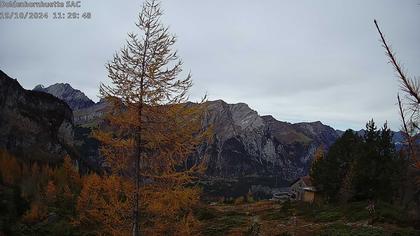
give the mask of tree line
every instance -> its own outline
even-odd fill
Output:
[[[328,202],[342,202],[368,200],[394,202],[403,197],[403,186],[407,172],[408,158],[406,154],[402,151],[397,151],[392,139],[392,133],[385,123],[381,129],[377,128],[373,120],[366,123],[366,130],[362,136],[352,130],[347,130],[329,149],[326,153],[321,148],[316,152],[310,173],[315,185],[324,193]]]

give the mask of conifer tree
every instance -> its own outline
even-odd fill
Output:
[[[354,175],[354,163],[355,161],[354,160],[351,164],[350,162],[349,168],[347,169],[345,174],[339,191],[339,195],[338,197],[339,201],[343,203],[347,203],[354,195],[354,191],[352,179]]]
[[[357,159],[360,153],[361,140],[353,130],[347,130],[330,148],[325,157],[315,162],[315,164],[312,169],[311,176],[313,179],[316,186],[324,192],[328,200],[333,202],[339,200],[340,195],[340,191],[345,181],[351,177],[347,176],[351,166],[355,159]]]
[[[133,186],[130,182],[124,181],[119,176],[105,176],[101,177],[95,174],[91,174],[83,177],[83,188],[78,198],[76,208],[78,215],[76,222],[79,227],[85,231],[97,235],[129,235],[131,231],[130,218],[131,201],[130,200],[131,196],[125,193],[129,193]]]
[[[356,198],[364,199],[392,201],[396,195],[402,180],[402,169],[404,164],[403,160],[398,157],[395,151],[395,147],[392,140],[391,132],[386,123],[384,125],[379,131],[372,119],[367,123],[362,152],[360,157],[356,161],[353,185],[357,194]]]
[[[321,144],[315,151],[312,163],[309,174],[310,174],[310,176],[315,185],[316,186],[321,187],[322,183],[323,175],[325,172],[324,167],[325,159],[325,153],[324,148]]]
[[[366,123],[366,129],[363,138],[351,130],[347,130],[330,148],[327,154],[322,158],[316,158],[311,169],[311,175],[316,186],[324,192],[328,200],[333,202],[337,201],[342,202],[346,202],[350,200],[381,200],[392,202],[398,194],[399,185],[401,185],[404,162],[396,154],[390,130],[385,123],[382,129],[378,130],[373,120]]]
[[[200,104],[187,104],[187,93],[192,84],[191,78],[189,74],[183,79],[178,79],[182,71],[182,63],[177,54],[172,48],[176,41],[176,37],[170,34],[167,27],[163,26],[160,19],[162,14],[159,3],[154,0],[146,0],[140,13],[136,25],[140,34],[129,33],[126,44],[107,66],[112,85],[101,84],[100,91],[102,97],[106,99],[111,106],[105,120],[110,128],[95,131],[96,138],[102,143],[101,152],[106,159],[114,174],[125,177],[133,181],[134,185],[133,196],[133,235],[139,235],[140,207],[150,203],[149,199],[144,199],[140,203],[140,197],[153,197],[153,201],[158,201],[159,196],[180,191],[193,177],[197,166],[186,165],[188,158],[207,135],[201,128],[201,117],[204,106]],[[141,209],[149,209],[145,206]]]

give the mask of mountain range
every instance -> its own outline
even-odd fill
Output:
[[[207,168],[206,177],[213,179],[235,180],[249,178],[269,178],[289,182],[308,173],[316,148],[322,145],[328,149],[344,131],[336,130],[318,121],[314,122],[292,123],[277,120],[269,115],[263,117],[245,103],[229,104],[221,100],[207,101],[207,111],[203,121],[203,125],[212,125],[214,132],[212,142],[205,145],[194,158],[201,161],[206,154]],[[103,162],[99,155],[98,149],[99,145],[89,134],[91,125],[100,120],[107,106],[106,102],[102,100],[96,103],[91,100],[81,91],[73,88],[67,83],[56,84],[46,87],[38,85],[32,91],[23,89],[17,81],[0,72],[0,146],[16,153],[23,152],[29,147],[37,147],[50,153],[58,158],[64,155],[72,154],[89,169],[101,169]],[[396,144],[402,140],[401,134],[397,132],[394,136]]]
[[[204,154],[208,155],[207,175],[212,177],[229,178],[236,178],[250,176],[275,176],[285,180],[292,180],[307,173],[315,149],[321,145],[328,147],[339,137],[338,133],[332,128],[319,122],[321,121],[294,124],[277,120],[271,116],[261,116],[244,103],[229,104],[221,100],[207,101],[207,113],[202,124],[206,126],[212,125],[214,132],[213,142],[206,145],[205,149],[200,152],[201,156],[195,157],[201,159]],[[77,126],[89,127],[91,123],[96,123],[103,113],[107,105],[105,101],[95,103],[89,99],[80,91],[72,88],[69,84],[55,84],[48,87],[38,85],[33,90],[49,93],[67,102],[73,110],[74,122]]]

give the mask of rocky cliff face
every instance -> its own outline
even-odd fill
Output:
[[[212,126],[214,133],[213,143],[206,144],[205,148],[201,151],[197,159],[205,159],[208,163],[207,175],[211,177],[229,178],[260,177],[275,177],[279,179],[289,181],[306,174],[310,166],[315,149],[321,145],[328,147],[339,137],[334,129],[319,122],[293,124],[279,121],[270,116],[261,116],[244,103],[228,104],[221,100],[207,102],[208,110],[203,122],[205,126]],[[65,100],[73,109],[75,123],[82,126],[88,127],[93,123],[97,123],[106,108],[106,102],[95,103],[87,98],[83,93],[67,84],[56,84],[46,88],[38,87],[34,90],[42,90]],[[86,149],[90,153],[87,159],[97,163],[101,160],[97,157],[97,145],[89,145]]]
[[[221,100],[207,102],[208,109],[203,121],[203,126],[211,126],[214,131],[214,137],[211,143],[204,144],[193,159],[207,162],[208,166],[204,185],[208,184],[210,191],[220,192],[225,195],[231,192],[244,194],[251,189],[263,186],[278,187],[296,178],[307,174],[316,148],[322,145],[328,148],[343,133],[319,122],[298,123],[294,124],[277,120],[271,116],[261,116],[244,103],[228,104]],[[101,116],[107,108],[106,102],[95,103],[85,96],[81,91],[74,89],[69,84],[57,84],[46,88],[38,86],[32,91],[24,90],[17,82],[0,71],[0,148],[4,148],[20,156],[26,156],[33,159],[44,158],[55,160],[75,150],[83,164],[89,168],[100,171],[104,161],[99,155],[99,143],[90,136],[90,127],[101,122]],[[73,129],[71,106],[73,110],[74,118],[77,127]],[[394,137],[397,143],[398,138]]]
[[[75,89],[70,85],[66,83],[59,83],[46,87],[42,85],[37,85],[32,91],[38,91],[48,93],[66,102],[70,107],[73,111],[73,117],[75,125],[88,125],[93,122],[95,122],[104,114],[106,107],[106,102],[102,100],[97,103],[94,102],[90,99],[82,92],[79,90]]]
[[[107,107],[106,102],[101,100],[100,102],[96,103],[89,99],[84,93],[79,90],[75,89],[70,85],[66,83],[60,83],[45,87],[41,85],[36,86],[33,90],[39,93],[50,94],[62,100],[69,105],[73,113],[73,121],[75,125],[74,132],[74,145],[71,147],[74,149],[79,160],[79,166],[84,169],[89,170],[93,170],[99,172],[103,171],[104,161],[100,156],[99,151],[99,145],[98,141],[91,137],[91,127],[96,125],[101,121],[101,117],[104,113]]]
[[[90,126],[96,124],[106,112],[107,106],[107,102],[103,100],[102,100],[97,103],[95,103],[91,106],[79,109],[75,109],[73,113],[74,117],[74,121],[76,125]]]
[[[34,160],[60,161],[63,156],[71,153],[74,142],[73,137],[73,124],[72,111],[68,105],[63,101],[47,93],[26,90],[21,87],[17,81],[7,76],[4,72],[0,71],[0,148],[5,149],[18,156]]]
[[[320,122],[291,124],[286,122],[282,122],[275,119],[271,116],[259,116],[257,112],[251,109],[245,103],[233,104],[228,104],[220,100],[212,102],[208,102],[208,113],[204,121],[206,125],[211,125],[214,130],[214,142],[210,144],[204,151],[208,156],[208,175],[226,178],[273,176],[277,176],[281,179],[286,180],[292,180],[298,177],[306,174],[310,166],[315,149],[321,145],[330,146],[338,137],[337,131],[328,126],[324,125]]]
[[[72,88],[69,84],[65,83],[58,83],[45,88],[43,85],[39,85],[34,88],[33,91],[38,91],[48,93],[64,101],[69,105],[72,110],[76,110],[84,108],[90,107],[95,104],[94,102],[87,97],[84,93],[79,90]]]

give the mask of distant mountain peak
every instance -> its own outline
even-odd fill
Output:
[[[87,97],[84,93],[79,90],[73,88],[70,84],[66,83],[57,83],[50,86],[46,87],[43,85],[38,85],[32,90],[37,91],[39,91],[51,94],[56,97],[63,100],[70,106],[72,110],[76,110],[89,107],[95,104],[92,100]]]
[[[40,84],[36,86],[35,86],[33,90],[35,91],[39,91],[44,89],[46,87],[44,85]]]

